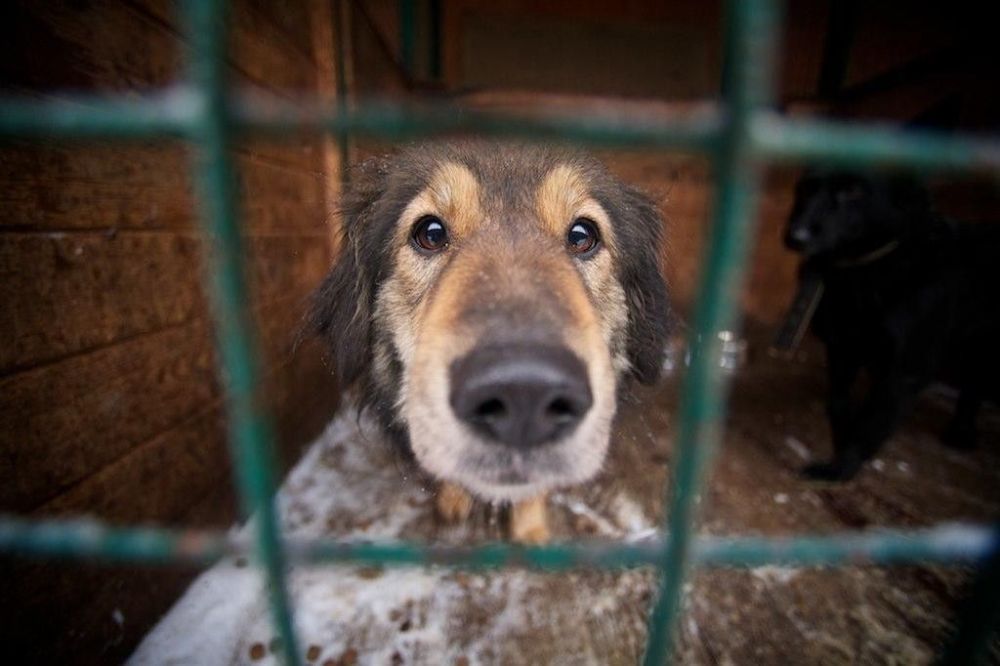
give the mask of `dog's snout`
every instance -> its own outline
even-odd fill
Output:
[[[475,349],[452,365],[450,402],[456,416],[490,441],[513,448],[525,449],[537,447],[556,440],[572,432],[591,407],[592,397],[585,367],[579,358],[563,347],[544,345],[499,345]]]

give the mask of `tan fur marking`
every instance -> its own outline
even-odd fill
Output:
[[[483,216],[480,204],[480,185],[474,174],[465,166],[451,162],[443,165],[436,171],[426,191],[435,213],[443,219],[448,227],[452,237],[459,239],[466,237],[481,223]]]
[[[480,190],[478,181],[468,168],[460,164],[448,162],[437,169],[428,186],[411,201],[401,215],[397,230],[396,271],[380,295],[379,311],[386,319],[405,364],[411,361],[424,309],[427,305],[425,295],[438,277],[443,256],[429,259],[418,255],[409,247],[407,239],[414,223],[422,216],[432,214],[441,217],[448,229],[453,243],[461,243],[483,219],[480,203]]]
[[[436,498],[436,508],[438,516],[447,523],[457,523],[466,520],[470,514],[473,506],[473,498],[461,487],[453,483],[446,481],[440,485]]]
[[[614,248],[614,231],[606,212],[598,202],[591,197],[583,176],[572,166],[564,164],[554,167],[546,176],[536,194],[536,208],[540,218],[548,231],[556,237],[562,239],[575,218],[586,217],[597,223],[602,239],[609,247]]]
[[[434,215],[440,217],[445,223],[452,241],[458,241],[469,236],[482,221],[484,216],[480,200],[480,185],[474,174],[466,167],[458,163],[448,162],[437,168],[425,189],[418,193],[402,212],[396,231],[397,243],[402,244],[408,238],[413,224],[423,215]]]
[[[546,176],[536,195],[536,204],[540,218],[553,235],[560,235],[566,232],[576,213],[590,196],[581,176],[577,170],[568,165],[559,165],[552,169]]]
[[[443,220],[452,239],[467,238],[483,220],[483,212],[480,203],[479,182],[469,168],[455,162],[449,162],[440,166],[434,173],[425,189],[413,199],[403,212],[400,227],[403,233],[409,233],[411,225],[424,215],[436,215]]]
[[[528,500],[516,503],[512,507],[510,518],[510,536],[512,540],[524,544],[543,544],[549,541],[551,537],[547,520],[546,494]]]

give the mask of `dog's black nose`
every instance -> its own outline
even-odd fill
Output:
[[[514,448],[527,449],[546,444],[570,433],[585,415],[593,402],[585,366],[578,357],[564,347],[543,345],[494,345],[475,349],[452,365],[450,402],[456,416],[491,441]]]
[[[805,227],[793,227],[788,230],[785,237],[785,243],[788,248],[795,251],[801,251],[807,247],[812,238],[811,232]]]

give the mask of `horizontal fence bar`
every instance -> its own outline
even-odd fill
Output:
[[[1000,529],[979,525],[951,524],[916,530],[893,530],[779,537],[738,536],[734,537],[700,536],[692,540],[692,562],[699,566],[737,568],[771,565],[810,567],[844,564],[863,565],[891,565],[917,563],[973,564],[991,557],[1000,545]],[[373,564],[391,566],[416,566],[431,564],[462,568],[492,568],[518,566],[554,571],[578,568],[630,568],[660,564],[667,544],[657,539],[636,543],[610,542],[569,543],[532,547],[503,543],[474,546],[460,546],[395,542],[379,543],[287,536],[284,543],[288,561],[300,564]],[[90,520],[59,520],[33,521],[7,516],[0,519],[0,554],[65,559],[92,559],[150,564],[210,564],[224,557],[249,556],[253,550],[249,540],[220,531],[112,527]]]
[[[716,149],[723,124],[721,113],[709,105],[697,112],[668,118],[627,110],[621,113],[556,113],[529,116],[471,109],[452,104],[406,104],[372,100],[341,111],[308,96],[296,102],[268,97],[239,98],[231,112],[241,132],[273,135],[325,132],[400,139],[447,134],[477,134],[486,136],[575,141],[597,146],[661,149],[706,153]],[[1000,136],[941,133],[884,124],[789,118],[768,112],[758,112],[751,123],[751,149],[758,160],[791,161],[830,161],[844,165],[884,164],[929,169],[1000,170]],[[55,101],[0,98],[0,136],[15,137],[33,136],[125,138],[182,137],[194,133],[201,110],[201,99],[195,91],[180,87],[152,97],[111,97],[77,96]]]
[[[692,113],[672,114],[668,117],[627,109],[616,112],[593,111],[551,112],[530,114],[480,110],[456,104],[438,103],[404,103],[374,100],[356,104],[340,114],[328,104],[294,102],[272,98],[243,98],[234,110],[238,121],[245,130],[274,134],[301,131],[347,132],[358,135],[403,139],[429,135],[458,134],[543,140],[573,141],[599,146],[669,149],[707,153],[715,148],[721,126],[717,111],[710,104]]]
[[[594,145],[646,147],[706,152],[712,149],[721,123],[710,104],[696,112],[660,117],[632,110],[610,113],[553,113],[529,115],[477,110],[454,104],[438,103],[419,104],[372,100],[348,108],[312,97],[291,101],[270,96],[238,96],[230,105],[232,120],[240,131],[276,135],[325,132],[400,139],[431,135],[473,133],[486,136],[578,141]],[[158,96],[141,97],[72,96],[53,101],[0,97],[0,136],[22,137],[31,136],[133,138],[192,134],[197,131],[203,99],[195,89],[178,86]]]
[[[976,170],[1000,170],[1000,138],[993,136],[975,136],[964,134],[948,134],[926,130],[904,128],[898,125],[852,123],[783,117],[772,113],[759,113],[751,125],[751,136],[754,151],[762,158],[774,161],[820,161],[847,166],[862,166],[872,164],[939,170],[969,169]]]
[[[0,98],[0,136],[16,137],[35,136],[92,138],[125,138],[132,139],[187,136],[192,131],[201,111],[200,98],[193,90],[177,87],[156,95],[103,97],[95,96],[74,96],[48,100],[13,98]]]

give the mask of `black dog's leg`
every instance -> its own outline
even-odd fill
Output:
[[[873,457],[882,445],[892,434],[905,414],[913,407],[920,388],[917,382],[906,378],[893,369],[878,374],[873,379],[873,384],[858,413],[849,439],[845,441],[843,446],[835,451],[834,464],[838,465],[841,475],[836,479],[849,480],[859,471],[863,464]]]
[[[828,381],[827,414],[831,430],[834,452],[834,457],[830,462],[809,464],[802,472],[808,478],[819,480],[837,480],[847,478],[857,471],[857,467],[850,471],[850,453],[852,438],[851,431],[855,412],[851,399],[851,390],[860,369],[856,359],[856,354],[848,353],[831,343],[827,349],[827,367]]]
[[[957,402],[955,413],[942,439],[945,444],[951,448],[962,450],[969,450],[975,448],[976,440],[976,422],[983,395],[977,381],[969,381],[961,389]]]

